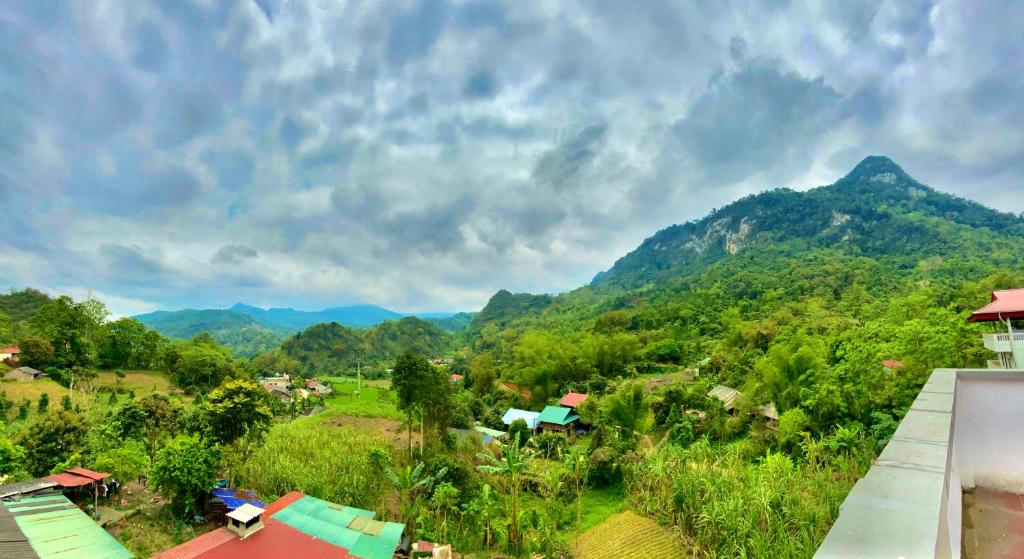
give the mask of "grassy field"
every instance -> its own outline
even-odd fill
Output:
[[[687,557],[670,532],[654,521],[629,511],[614,515],[588,531],[576,541],[571,543],[577,559],[604,559],[610,557],[625,559],[676,559]]]
[[[325,402],[328,414],[334,415],[338,414],[361,417],[379,417],[394,420],[402,420],[403,416],[397,409],[394,396],[388,388],[364,385],[357,393],[356,384],[352,379],[345,378],[343,382],[331,382],[334,392]]]
[[[81,408],[88,413],[101,413],[109,406],[110,391],[99,392],[95,390],[84,392],[77,388],[71,391],[48,377],[33,381],[0,381],[0,391],[6,398],[14,403],[14,408],[8,411],[6,430],[10,432],[15,431],[22,425],[30,423],[38,414],[38,402],[41,395],[45,394],[49,396],[51,410],[59,408],[63,397],[70,395],[72,399],[72,404]],[[124,391],[134,391],[136,398],[140,398],[155,392],[177,394],[187,401],[192,397],[182,395],[180,390],[172,386],[165,373],[154,371],[127,371],[124,379],[119,380],[113,371],[99,372],[92,388],[104,387],[109,388],[120,387]],[[27,398],[31,403],[27,420],[17,420],[17,407]],[[121,394],[117,396],[117,402],[122,403],[129,397],[125,394]]]
[[[113,371],[100,371],[94,383],[100,387],[120,387],[126,390],[133,390],[138,398],[154,392],[159,392],[167,394],[181,393],[180,389],[172,386],[167,374],[161,371],[133,370],[126,370],[124,379],[119,380]]]

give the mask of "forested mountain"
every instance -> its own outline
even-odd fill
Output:
[[[917,376],[936,366],[982,364],[983,350],[961,321],[960,314],[984,302],[986,290],[1022,283],[1024,220],[935,190],[914,180],[890,159],[869,156],[836,183],[802,192],[782,189],[746,197],[698,221],[674,226],[656,233],[587,286],[555,297],[499,291],[474,319],[466,335],[471,360],[478,360],[545,397],[593,375],[614,376],[656,370],[668,363],[687,365],[710,358],[710,367],[723,382],[772,396],[757,368],[774,347],[796,336],[818,349],[824,370],[881,371],[881,359],[904,359]],[[922,343],[893,333],[910,322],[953,345],[922,352]],[[872,341],[855,340],[870,323]],[[803,379],[804,390],[813,392],[813,381]],[[924,319],[927,312],[946,314]],[[900,409],[891,400],[889,410]]]
[[[0,294],[0,312],[6,315],[11,321],[16,322],[27,320],[39,310],[42,306],[51,301],[50,297],[44,293],[35,289],[29,288],[19,291],[12,288],[7,294]]]
[[[924,258],[965,259],[982,255],[993,264],[998,265],[1013,261],[1016,256],[1000,252],[1006,239],[1024,236],[1024,220],[1017,216],[992,210],[979,204],[937,191],[914,180],[903,169],[886,157],[872,156],[865,159],[847,175],[833,184],[802,192],[778,189],[747,197],[714,212],[701,220],[671,227],[658,232],[593,280],[592,286],[610,285],[631,288],[666,277],[677,277],[698,272],[715,262],[755,246],[790,241],[802,241],[805,250],[828,248],[885,260],[899,267],[912,267]]]
[[[469,325],[472,333],[479,333],[487,326],[499,328],[516,319],[546,308],[554,299],[548,295],[536,295],[525,293],[514,294],[504,289],[495,293],[481,311],[475,315]]]
[[[418,315],[418,317],[434,323],[441,329],[451,333],[459,332],[465,328],[470,324],[477,313],[473,312],[460,312],[453,315],[447,316],[440,316],[436,314],[428,314]]]
[[[441,355],[451,348],[452,338],[432,322],[413,317],[404,317],[395,321],[386,321],[368,329],[358,329],[346,327],[335,322],[317,324],[285,340],[281,347],[286,355],[299,361],[307,374],[334,375],[348,372],[358,365],[369,366],[384,370],[389,362],[405,351],[412,351],[425,356]]]
[[[250,356],[276,348],[286,337],[317,324],[334,323],[351,328],[366,328],[410,316],[415,316],[434,323],[443,330],[450,332],[461,330],[471,321],[473,315],[468,313],[426,313],[419,315],[406,315],[374,305],[358,305],[330,308],[318,311],[303,311],[290,308],[275,308],[265,309],[241,303],[237,303],[229,309],[188,309],[177,311],[159,311],[138,315],[134,318],[169,337],[180,339],[189,339],[203,332],[209,332],[216,341],[231,348],[237,356]]]
[[[246,314],[232,310],[205,309],[201,310],[187,309],[178,311],[157,311],[133,317],[147,327],[158,331],[164,335],[176,339],[190,339],[204,332],[208,333],[219,343],[231,348],[236,356],[252,356],[258,353],[275,349],[292,331],[287,329],[268,326]]]
[[[304,329],[316,324],[330,322],[336,322],[342,325],[352,327],[369,327],[385,321],[401,318],[403,314],[373,305],[356,305],[330,308],[317,311],[303,311],[290,308],[274,308],[266,309],[238,303],[233,306],[231,310],[249,315],[264,325],[296,331]]]

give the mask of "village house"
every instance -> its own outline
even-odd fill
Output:
[[[271,395],[276,398],[281,402],[285,404],[291,404],[294,400],[290,393],[286,389],[282,388],[272,387],[265,387]]]
[[[745,396],[740,392],[732,388],[721,385],[715,385],[707,395],[720,401],[724,409],[731,415],[735,415],[737,411],[737,405]],[[775,430],[777,426],[779,416],[774,402],[759,406],[753,413],[764,419],[768,428]]]
[[[559,401],[559,405],[577,411],[578,407],[586,400],[588,396],[586,393],[568,392]]]
[[[991,295],[991,303],[973,312],[967,321],[971,323],[983,322],[992,324],[998,331],[982,333],[984,347],[997,354],[997,359],[988,361],[988,369],[1015,369],[1024,368],[1024,331],[1020,328],[1024,315],[1024,288],[993,291]]]
[[[716,385],[708,392],[708,396],[716,399],[720,401],[725,411],[734,416],[736,404],[744,397],[742,393],[732,388],[721,385]]]
[[[289,389],[291,385],[291,376],[286,374],[282,376],[268,377],[263,377],[259,378],[259,383],[265,387],[274,388]]]
[[[13,362],[17,362],[20,354],[20,349],[17,347],[12,346],[0,348],[0,362],[9,361]]]
[[[450,375],[450,379],[449,379],[451,383],[456,383],[462,380],[463,379],[463,375],[454,373]]]
[[[328,385],[321,382],[315,379],[306,379],[306,388],[312,392],[322,396],[332,394],[332,388]]]
[[[904,366],[904,364],[901,360],[889,359],[882,362],[883,367],[886,372],[891,372]]]
[[[7,372],[3,377],[5,380],[26,381],[34,381],[46,376],[46,374],[31,367],[23,366]]]
[[[538,426],[542,432],[549,433],[572,434],[574,425],[578,422],[579,417],[571,408],[559,406],[546,406],[542,411],[538,417]]]
[[[506,411],[502,418],[503,423],[508,426],[518,419],[523,419],[531,431],[536,430],[540,413],[516,408],[511,408]]]

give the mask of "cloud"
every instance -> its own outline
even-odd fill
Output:
[[[211,258],[211,263],[220,264],[238,264],[249,259],[257,258],[259,254],[257,250],[251,247],[239,244],[229,244],[221,247]]]
[[[1024,173],[1024,44],[1016,23],[1024,19],[1022,3],[952,1],[806,3],[742,1],[687,3],[653,0],[640,8],[609,0],[581,3],[421,0],[394,2],[283,0],[245,2],[74,3],[6,2],[0,9],[0,189],[6,216],[0,223],[0,261],[0,284],[93,289],[134,308],[229,305],[239,300],[306,308],[367,301],[406,310],[478,309],[496,289],[545,292],[575,288],[663,226],[694,218],[745,194],[776,186],[807,187],[833,181],[866,154],[885,153],[930,184],[1008,211],[1024,211],[1019,177]]]

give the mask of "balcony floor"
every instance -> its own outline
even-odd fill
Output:
[[[1024,496],[1016,494],[977,488],[971,493],[963,493],[962,528],[962,554],[965,559],[981,559],[985,558],[1000,559],[1024,558]]]

